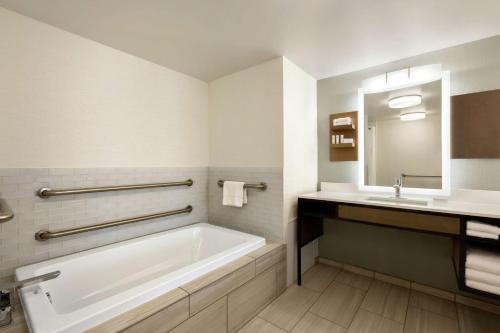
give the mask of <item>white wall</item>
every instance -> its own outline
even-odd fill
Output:
[[[277,58],[270,61],[210,82],[209,87],[210,131],[210,165],[214,167],[281,167],[283,163],[283,73],[282,58]]]
[[[0,157],[0,167],[53,167],[208,166],[208,85],[201,81],[20,15],[0,8]]]
[[[283,135],[284,155],[283,174],[283,198],[284,221],[287,242],[288,260],[288,284],[292,283],[296,278],[296,239],[297,197],[301,194],[316,191],[317,185],[317,116],[316,101],[317,95],[315,79],[284,57],[283,62]],[[303,259],[303,271],[314,264],[314,259],[317,255],[317,243],[313,242],[302,249]]]

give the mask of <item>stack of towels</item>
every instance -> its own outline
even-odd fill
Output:
[[[223,186],[223,205],[237,207],[241,207],[248,202],[247,195],[247,189],[244,188],[245,182],[228,181],[224,181]]]
[[[472,221],[467,221],[467,227],[466,234],[469,236],[498,240],[500,235],[500,228],[496,226],[471,220]]]
[[[345,117],[341,118],[337,118],[333,119],[333,126],[350,125],[352,124],[352,118],[350,117]]]
[[[500,253],[494,253],[472,248],[467,251],[465,274],[465,283],[468,287],[499,295],[500,295]]]

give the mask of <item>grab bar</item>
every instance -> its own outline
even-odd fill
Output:
[[[194,182],[192,179],[189,179],[185,181],[174,182],[160,183],[140,184],[132,185],[112,186],[102,187],[86,188],[64,189],[59,189],[43,188],[39,189],[37,193],[39,197],[43,198],[47,198],[53,196],[93,193],[115,191],[130,190],[152,188],[166,187],[181,186],[192,186]]]
[[[418,175],[404,174],[404,173],[400,175],[404,178],[408,177],[415,178],[442,178],[442,176],[432,175]]]
[[[93,231],[99,230],[116,226],[119,226],[142,221],[152,219],[181,214],[186,213],[190,213],[193,209],[191,205],[188,205],[186,208],[168,211],[125,219],[109,222],[80,227],[69,229],[57,231],[42,230],[38,231],[35,235],[35,239],[39,241],[43,241],[51,239]]]
[[[3,223],[8,221],[14,218],[14,214],[13,212],[7,203],[4,199],[0,199],[0,223]]]
[[[267,189],[267,183],[263,182],[259,182],[261,183],[245,183],[244,188],[249,188],[262,190],[263,191]],[[224,183],[224,180],[220,180],[216,183],[220,186],[218,187],[223,187]]]

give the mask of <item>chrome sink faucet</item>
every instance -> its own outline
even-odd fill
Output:
[[[395,197],[399,199],[401,196],[402,181],[401,177],[397,177],[395,180],[395,185],[394,183],[393,187],[395,190]]]

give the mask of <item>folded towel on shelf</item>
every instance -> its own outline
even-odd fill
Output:
[[[467,235],[470,236],[482,238],[494,239],[497,240],[499,239],[499,235],[498,234],[494,234],[487,232],[480,231],[467,229],[466,232]]]
[[[352,118],[350,117],[346,117],[342,118],[339,118],[333,119],[333,124],[334,126],[339,125],[351,125],[352,123]]]
[[[493,234],[500,235],[500,227],[499,227],[485,223],[479,222],[480,221],[469,220],[471,221],[467,221],[467,230],[471,230],[489,233]]]
[[[223,205],[228,206],[238,207],[242,207],[244,203],[247,204],[247,191],[244,187],[245,183],[243,182],[228,181],[224,181],[223,188]]]
[[[500,287],[494,286],[477,281],[473,280],[466,280],[466,286],[470,287],[471,288],[487,292],[494,294],[500,295]]]
[[[485,251],[473,248],[472,248],[467,251],[466,262],[466,268],[470,268],[489,273],[500,275],[500,254]]]
[[[485,272],[470,268],[466,268],[465,273],[466,280],[471,280],[487,284],[498,287],[500,288],[500,275]]]

